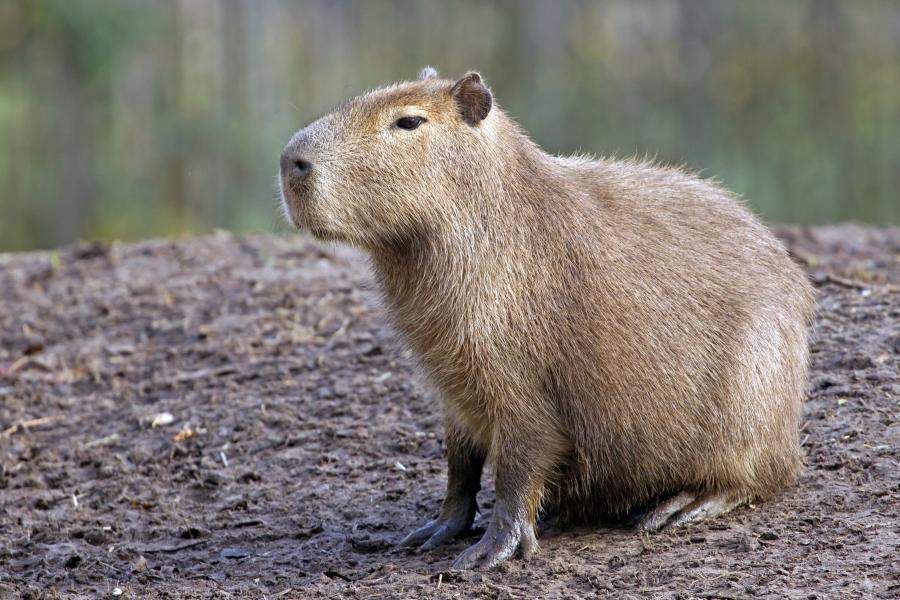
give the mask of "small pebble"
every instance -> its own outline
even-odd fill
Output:
[[[170,424],[174,422],[174,416],[170,413],[166,412],[162,412],[155,415],[151,423],[151,427],[165,426]]]
[[[220,554],[222,558],[228,558],[237,559],[246,557],[250,554],[248,551],[241,548],[235,548],[226,548],[221,551]]]
[[[137,559],[134,561],[133,568],[134,572],[145,572],[148,568],[148,561],[143,555],[139,555]]]

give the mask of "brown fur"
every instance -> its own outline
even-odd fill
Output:
[[[682,170],[639,161],[549,156],[494,104],[485,108],[478,75],[455,83],[425,71],[421,80],[380,89],[351,100],[297,134],[286,151],[300,152],[315,165],[307,181],[282,183],[289,218],[321,238],[353,244],[369,252],[392,318],[442,396],[451,446],[464,444],[510,475],[503,483],[523,493],[532,523],[543,500],[553,500],[575,515],[616,514],[681,490],[722,493],[738,499],[764,498],[793,481],[801,464],[797,432],[807,370],[807,335],[814,303],[810,284],[773,235],[724,188]],[[391,124],[409,113],[429,120],[415,131],[400,131]]]

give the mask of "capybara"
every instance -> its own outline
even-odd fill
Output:
[[[808,335],[814,303],[811,285],[772,233],[723,187],[680,169],[642,161],[550,156],[498,107],[480,75],[472,71],[456,81],[440,78],[430,67],[415,81],[391,85],[350,100],[295,134],[282,153],[280,182],[287,217],[319,239],[348,243],[368,253],[393,323],[442,398],[449,474],[445,499],[438,517],[404,538],[403,544],[429,549],[467,530],[473,522],[483,465],[493,466],[496,501],[483,538],[457,557],[455,568],[492,567],[520,550],[525,558],[538,549],[534,522],[543,509],[585,519],[643,513],[637,526],[651,530],[716,516],[748,501],[766,498],[794,480],[801,465],[798,429],[808,364]]]

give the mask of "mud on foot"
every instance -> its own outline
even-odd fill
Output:
[[[521,551],[522,558],[526,560],[538,552],[539,548],[535,532],[534,524],[523,517],[508,519],[498,517],[495,513],[485,533],[479,541],[465,550],[453,563],[452,568],[456,570],[475,569],[481,568],[488,569],[495,567],[509,558],[515,553],[517,549]]]

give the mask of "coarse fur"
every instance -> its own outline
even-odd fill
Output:
[[[442,397],[449,446],[491,463],[524,498],[528,522],[533,523],[543,502],[580,518],[619,514],[686,490],[699,494],[721,494],[736,501],[766,498],[794,480],[800,467],[799,420],[806,379],[813,294],[805,275],[771,233],[728,190],[683,170],[642,161],[548,156],[493,101],[476,73],[452,82],[425,70],[420,80],[381,88],[344,103],[294,136],[284,152],[306,157],[314,167],[302,182],[282,175],[284,202],[291,220],[320,238],[345,242],[367,250],[393,320]],[[413,131],[398,129],[397,118],[413,115],[427,120]]]

